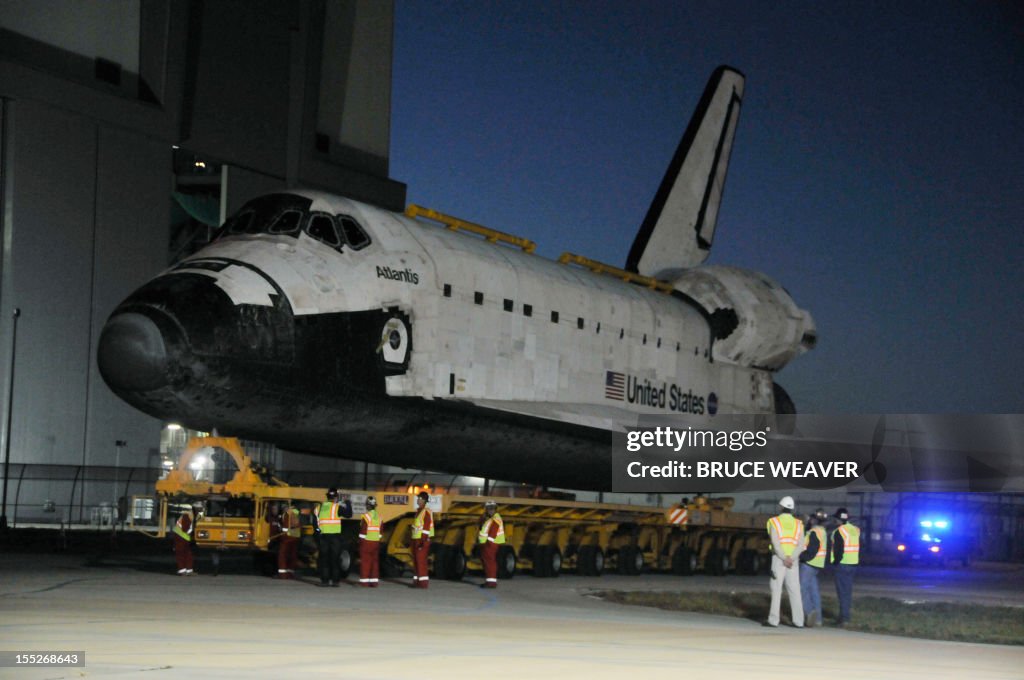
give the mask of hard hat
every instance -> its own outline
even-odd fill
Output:
[[[834,514],[835,517],[840,520],[845,522],[849,519],[849,515],[846,508],[838,508]]]
[[[377,501],[376,497],[372,496],[367,496],[365,503],[366,507],[373,508],[377,506]]]
[[[334,500],[338,498],[338,490],[334,487],[332,487],[327,490],[326,496],[328,500]]]
[[[429,502],[429,493],[426,491],[422,491],[417,494],[417,497],[425,502]]]
[[[497,503],[493,500],[489,500],[485,502],[485,508],[495,508],[497,507]]]
[[[823,508],[819,508],[815,510],[814,515],[816,518],[823,521],[827,519],[828,515]]]
[[[788,510],[792,510],[796,507],[793,498],[790,496],[785,496],[779,500],[779,506]]]

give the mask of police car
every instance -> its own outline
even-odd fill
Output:
[[[925,518],[919,520],[915,531],[904,536],[896,547],[901,565],[917,564],[939,566],[945,566],[951,561],[960,561],[963,566],[969,566],[971,547],[965,536],[954,530],[952,521],[944,518]]]

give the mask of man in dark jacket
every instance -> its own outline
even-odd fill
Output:
[[[800,575],[801,593],[805,616],[805,626],[810,627],[822,624],[822,616],[819,583],[819,575],[825,566],[827,554],[827,540],[824,524],[828,516],[820,507],[816,512],[808,517],[807,522],[809,529],[805,534],[805,547],[800,557]]]

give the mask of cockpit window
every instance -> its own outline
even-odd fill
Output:
[[[369,237],[362,228],[352,217],[345,215],[339,215],[338,220],[346,242],[354,250],[359,250],[369,245],[370,241]]]
[[[341,214],[333,215],[323,212],[311,212],[312,199],[291,194],[279,193],[259,197],[248,202],[234,215],[227,220],[216,235],[215,239],[230,235],[249,234],[267,234],[297,237],[303,231],[312,238],[339,251],[346,247],[355,251],[363,249],[371,244],[371,237],[353,216]]]
[[[226,233],[235,234],[248,233],[253,221],[254,213],[251,211],[244,211],[229,219],[225,226]]]
[[[298,232],[302,216],[301,212],[297,210],[286,210],[279,215],[270,226],[269,233],[274,234],[294,234]]]
[[[289,235],[297,238],[303,215],[309,210],[312,203],[311,199],[287,193],[279,193],[259,197],[248,202],[233,216],[227,220],[218,232],[215,239],[230,235],[268,233]]]
[[[306,227],[306,232],[313,238],[333,247],[337,247],[341,245],[334,220],[330,215],[320,213],[312,214]]]

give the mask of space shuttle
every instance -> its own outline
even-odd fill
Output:
[[[724,65],[713,73],[621,269],[569,253],[555,261],[533,254],[534,243],[415,205],[400,214],[335,195],[298,189],[257,197],[226,220],[211,243],[144,284],[113,311],[101,334],[97,358],[103,380],[121,399],[149,415],[193,428],[273,443],[284,449],[412,468],[581,490],[610,490],[612,432],[644,415],[683,415],[695,425],[711,426],[720,415],[794,413],[794,406],[772,375],[816,343],[815,323],[776,282],[762,274],[728,266],[707,264],[743,96],[744,75]]]

